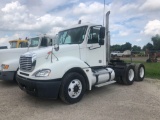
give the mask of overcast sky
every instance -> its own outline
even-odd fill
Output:
[[[71,25],[77,24],[79,19],[81,19],[82,23],[89,22],[99,24],[103,24],[103,14],[104,0],[3,0],[0,4],[0,45],[8,45],[8,40],[12,40],[18,38],[32,37],[37,35],[46,33],[51,34],[56,34],[60,30]],[[111,43],[112,44],[123,44],[128,41],[134,45],[138,45],[142,47],[142,46],[151,41],[151,37],[156,34],[160,34],[160,0],[106,0],[106,13],[109,9],[111,11],[110,18]]]

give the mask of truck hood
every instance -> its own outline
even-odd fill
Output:
[[[53,48],[53,55],[54,53],[53,58],[54,60],[54,55],[59,58],[60,57],[68,55],[66,56],[72,56],[79,57],[80,56],[79,53],[79,45],[75,44],[70,45],[72,44],[64,44],[66,45],[61,45],[60,44],[59,49],[57,52],[53,47],[53,46],[41,49],[36,50],[34,51],[28,52],[22,55],[29,54],[36,54],[36,58],[45,57],[45,58],[50,54],[48,53],[52,51]]]
[[[10,60],[17,59],[21,56],[20,55],[26,52],[27,52],[27,48],[17,48],[13,49],[8,49],[0,50],[0,65],[5,62]]]
[[[2,63],[3,64],[7,64],[12,61],[18,61],[20,57],[20,55],[21,55],[27,52],[28,48],[14,48],[10,49],[6,49],[0,50],[0,67]],[[29,51],[33,51],[37,49],[37,47],[33,47],[31,48],[30,46]]]
[[[60,44],[59,49],[60,50],[56,51],[55,50],[52,45],[52,47],[49,47],[33,51],[34,52],[28,52],[22,55],[23,56],[35,56],[32,58],[36,59],[36,64],[35,69],[37,69],[42,65],[43,65],[48,62],[51,62],[51,54],[48,53],[51,53],[52,49],[53,49],[52,61],[57,61],[57,59],[60,61],[65,59],[69,57],[80,58],[79,45],[75,44],[64,44],[66,45],[61,45]]]

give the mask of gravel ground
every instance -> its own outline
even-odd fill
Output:
[[[41,99],[28,95],[24,92],[20,90],[18,86],[14,83],[5,82],[0,80],[0,120],[58,120],[160,120],[160,80],[145,79],[143,82],[134,82],[134,84],[130,86],[126,86],[115,84],[107,86],[100,88],[96,88],[91,91],[88,91],[80,102],[72,105],[68,105],[64,103],[59,100],[49,100]]]

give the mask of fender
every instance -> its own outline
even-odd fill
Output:
[[[0,67],[2,64],[6,64],[10,66],[9,67],[7,70],[2,70],[5,71],[16,71],[19,65],[19,59],[20,55],[26,52],[27,50],[27,48],[17,48],[13,49],[9,49],[0,51]]]
[[[69,57],[71,56],[67,57],[68,56],[64,57],[60,57],[58,60],[54,59],[52,64],[49,59],[46,63],[39,66],[35,69],[33,70],[35,71],[31,72],[29,76],[32,78],[30,79],[36,79],[36,78],[41,80],[48,79],[57,79],[62,78],[67,71],[73,68],[79,68],[83,69],[88,67],[87,64],[84,63],[84,62],[79,59],[75,57]],[[39,70],[41,70],[42,69],[50,69],[51,71],[50,75],[49,76],[44,78],[45,77],[38,77],[32,76],[33,74]]]
[[[13,48],[15,49],[11,49],[1,50],[0,53],[0,67],[2,64],[6,64],[9,65],[9,69],[7,70],[2,70],[5,71],[17,71],[17,69],[19,66],[19,61],[20,55],[25,54],[23,53],[27,52],[27,49],[29,48]],[[28,49],[31,51],[38,49],[37,47],[33,47],[33,48]]]
[[[2,64],[10,65],[8,66],[10,67],[6,70],[2,70],[5,71],[17,71],[17,70],[19,66],[19,58],[15,59],[14,59],[2,62]]]

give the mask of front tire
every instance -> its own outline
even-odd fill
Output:
[[[75,72],[72,72],[67,74],[63,77],[62,84],[60,90],[60,96],[61,100],[67,103],[71,104],[79,102],[82,98],[86,90],[86,86],[84,77],[80,74]]]

